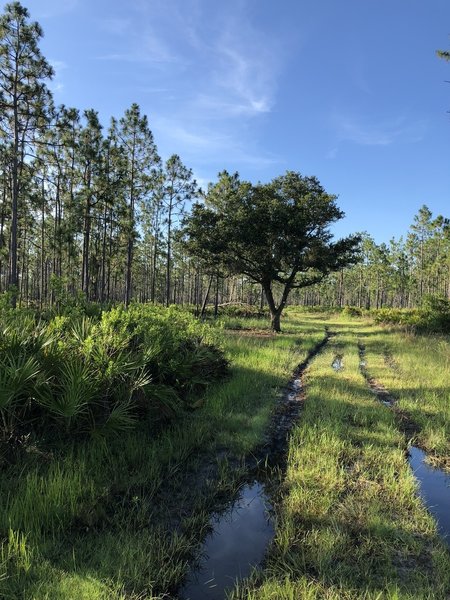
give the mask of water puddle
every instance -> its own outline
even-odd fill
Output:
[[[181,600],[223,600],[227,591],[233,588],[237,580],[245,578],[263,561],[268,545],[274,537],[274,527],[270,517],[271,506],[265,486],[260,480],[243,486],[237,499],[226,512],[214,514],[211,519],[212,532],[207,536],[202,551],[202,558],[191,571],[185,584],[178,593]],[[278,402],[270,425],[262,442],[251,455],[251,464],[260,470],[262,464],[275,467],[282,472],[284,471],[290,430],[299,417],[305,398],[303,375],[310,362],[324,347],[333,333],[326,330],[324,339],[310,350],[304,361],[298,366]],[[267,490],[273,475],[266,467]]]
[[[408,461],[419,484],[419,490],[420,496],[429,511],[436,521],[438,526],[438,531],[446,543],[450,548],[450,475],[439,469],[434,468],[425,462],[426,453],[417,447],[411,446],[409,452]],[[361,372],[365,378],[370,388],[374,393],[379,401],[389,408],[395,407],[395,400],[383,386],[368,374],[364,345],[358,341],[360,364]],[[408,421],[404,427],[405,431],[411,433],[416,430],[415,424]],[[395,364],[394,359],[390,360],[389,355],[385,356],[385,362],[388,362],[387,356],[391,365]],[[403,416],[398,410],[398,416]]]
[[[262,562],[268,544],[274,536],[274,528],[269,516],[270,504],[264,490],[263,484],[255,482],[242,488],[238,499],[225,513],[213,515],[211,523],[213,530],[208,536],[203,547],[203,560],[201,560],[199,569],[193,570],[179,596],[184,600],[222,600],[225,596],[225,590],[232,588],[237,580],[249,576],[253,568]]]
[[[359,368],[367,383],[372,392],[373,392],[379,401],[386,406],[392,408],[395,402],[394,398],[392,397],[383,385],[373,378],[369,376],[367,369],[367,363],[364,345],[360,342],[358,342],[359,362]]]
[[[450,548],[450,475],[441,470],[433,468],[425,462],[426,453],[417,447],[409,447],[409,463],[420,486],[420,495],[427,507],[429,511],[436,520],[438,525],[438,531]]]
[[[336,372],[341,370],[344,368],[343,359],[343,355],[339,354],[337,354],[334,358],[331,366]]]
[[[302,390],[302,383],[301,378],[297,378],[290,382],[289,389],[291,390],[288,395],[288,399],[291,401],[298,399],[299,394]]]

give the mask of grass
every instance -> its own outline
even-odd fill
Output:
[[[412,337],[359,319],[290,311],[283,322],[284,334],[273,336],[264,320],[229,317],[222,325],[222,346],[231,364],[231,377],[225,382],[211,384],[197,408],[165,429],[153,430],[145,423],[107,443],[101,439],[55,443],[50,440],[20,457],[17,463],[3,470],[0,480],[0,598],[30,600],[157,600],[177,591],[208,530],[211,512],[235,495],[243,475],[239,460],[260,442],[280,388],[313,346],[323,338],[325,325],[337,334],[313,361],[306,375],[307,400],[302,416],[291,436],[286,474],[276,503],[276,534],[263,570],[238,586],[233,598],[252,600],[322,599],[327,600],[444,599],[450,591],[450,556],[437,535],[436,525],[417,495],[417,486],[406,461],[406,441],[395,413],[376,401],[359,369],[358,340],[365,344],[368,371],[398,398],[398,405],[420,426],[420,443],[445,462],[448,438],[448,340],[442,337]],[[344,368],[335,372],[330,365],[337,354],[342,355]]]
[[[440,335],[410,335],[394,329],[374,327],[361,338],[366,347],[369,372],[387,388],[398,402],[398,408],[407,414],[412,421],[419,426],[418,444],[430,453],[431,460],[450,470],[450,391],[449,384],[450,362],[450,338]]]
[[[232,597],[250,600],[313,598],[330,600],[347,599],[393,599],[446,598],[450,588],[450,562],[448,553],[436,533],[436,525],[418,497],[416,483],[406,460],[406,440],[398,429],[395,414],[375,400],[359,370],[357,339],[370,328],[362,322],[346,322],[340,318],[332,324],[339,333],[312,364],[307,375],[307,400],[300,424],[294,430],[291,438],[287,472],[282,491],[283,499],[276,511],[276,536],[267,558],[264,570],[236,589]],[[336,354],[343,354],[343,370],[335,372],[331,365]]]
[[[251,336],[235,331],[224,332],[223,348],[232,365],[230,380],[211,385],[199,408],[167,429],[157,432],[149,430],[143,423],[134,430],[106,443],[101,439],[42,445],[37,451],[22,455],[17,463],[5,469],[0,480],[0,529],[3,540],[0,558],[0,597],[28,600],[89,598],[89,600],[161,598],[179,585],[209,526],[209,514],[220,498],[229,497],[238,486],[241,473],[226,458],[244,456],[258,443],[268,422],[278,390],[311,347],[323,337],[323,323],[305,325],[292,321],[283,335],[275,336],[264,330],[264,335]]]

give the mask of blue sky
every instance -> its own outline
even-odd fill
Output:
[[[422,204],[427,204],[434,214],[450,215],[450,103],[450,66],[435,55],[436,48],[450,49],[450,0],[245,0],[49,0],[23,0],[34,20],[38,20],[46,33],[41,45],[44,55],[54,64],[56,76],[52,84],[56,102],[83,109],[95,107],[106,127],[111,116],[119,117],[135,101],[147,115],[162,158],[177,152],[202,184],[215,179],[218,170],[238,171],[243,179],[265,182],[289,169],[318,177],[329,193],[335,193],[347,217],[335,228],[337,235],[366,230],[379,242],[404,234]]]

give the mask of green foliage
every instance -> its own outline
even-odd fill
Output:
[[[5,440],[15,431],[41,433],[48,431],[58,434],[84,435],[88,433],[100,438],[126,431],[143,419],[158,422],[181,415],[188,408],[196,404],[210,383],[226,374],[228,366],[222,351],[215,346],[218,337],[209,326],[199,323],[191,314],[176,307],[165,308],[135,304],[126,309],[119,307],[103,312],[100,319],[84,316],[56,316],[47,323],[38,320],[28,311],[6,309],[3,313],[4,325],[0,333],[0,412]]]
[[[357,261],[356,251],[360,240],[359,236],[352,236],[333,242],[329,227],[345,215],[336,205],[336,197],[327,193],[315,177],[306,177],[290,171],[267,184],[254,186],[248,182],[240,182],[237,173],[231,176],[226,172],[221,173],[218,183],[209,187],[205,205],[197,203],[184,224],[184,244],[188,253],[202,261],[210,271],[221,270],[230,274],[242,274],[263,287],[272,318],[273,330],[280,331],[279,320],[291,289],[307,287],[321,281],[327,274]],[[281,284],[282,295],[277,307],[273,291],[273,284]]]
[[[446,333],[450,332],[450,300],[443,297],[429,295],[424,297],[420,309],[404,309],[386,308],[377,310],[372,312],[377,323],[384,323],[398,325],[410,330],[419,332],[442,333]]]
[[[360,308],[352,306],[345,306],[342,312],[343,315],[353,317],[358,317],[362,316],[363,312]]]
[[[32,566],[25,573],[12,545],[6,567],[0,554],[0,597],[48,599],[65,600],[133,600],[173,596],[207,530],[210,512],[221,497],[241,482],[242,470],[221,459],[220,482],[208,474],[207,485],[196,485],[203,481],[205,455],[215,465],[217,453],[227,447],[237,458],[247,454],[258,444],[270,418],[278,389],[310,348],[323,337],[323,323],[300,325],[289,321],[290,333],[277,336],[242,336],[220,332],[227,356],[232,360],[232,376],[222,384],[211,386],[203,397],[194,392],[183,401],[172,385],[140,378],[131,408],[133,418],[141,419],[148,403],[151,414],[160,413],[169,405],[185,418],[174,420],[156,435],[142,421],[117,435],[117,427],[99,419],[93,432],[93,438],[73,441],[73,429],[52,444],[51,453],[29,446],[14,465],[5,465],[0,480],[0,496],[6,500],[0,504],[0,532],[6,552],[9,528],[26,536],[26,549]],[[174,316],[173,337],[185,337],[179,323],[183,318],[195,335],[204,341],[195,344],[194,357],[187,350],[184,356],[190,360],[189,368],[206,380],[210,368],[218,376],[222,363],[210,365],[209,356],[220,358],[221,354],[210,347],[217,334],[180,310],[130,306],[139,322],[139,314],[147,320],[146,329],[156,317]],[[54,344],[62,350],[71,341],[69,356],[82,345],[73,339],[70,320],[64,317],[57,322],[63,333]],[[125,415],[117,411],[124,406],[129,389],[124,383],[116,395],[125,399],[110,415],[111,422]],[[129,317],[126,311],[113,314],[118,328]],[[98,330],[95,320],[86,329],[86,338]],[[201,410],[191,411],[201,401],[205,402]],[[171,523],[181,524],[174,534]],[[260,321],[243,321],[245,327]],[[109,314],[104,316],[105,322],[113,318]],[[74,420],[72,425],[78,427],[82,424]]]
[[[267,317],[267,311],[263,310],[256,306],[248,304],[238,303],[230,303],[219,307],[219,316],[223,316],[237,318],[260,318]]]

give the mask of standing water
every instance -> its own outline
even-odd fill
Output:
[[[256,482],[243,487],[237,500],[225,513],[213,516],[212,521],[213,530],[206,540],[203,550],[204,558],[201,562],[199,569],[192,572],[181,592],[180,597],[184,600],[223,600],[225,596],[225,590],[232,588],[237,580],[247,577],[251,572],[252,568],[260,563],[264,557],[267,546],[273,537],[274,531],[269,515],[270,506],[262,484]]]
[[[441,470],[433,468],[425,462],[426,454],[425,452],[416,447],[409,447],[409,462],[415,476],[419,482],[420,488],[420,494],[424,501],[429,511],[437,521],[438,529],[446,544],[450,546],[450,475]]]

